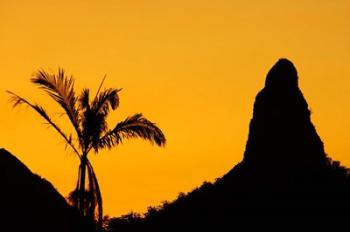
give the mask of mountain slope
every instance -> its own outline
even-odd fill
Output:
[[[65,199],[61,196],[49,182],[37,175],[32,173],[29,169],[14,156],[5,150],[0,148],[0,181],[1,185],[0,198],[2,201],[0,209],[0,231],[35,231],[39,232],[43,231],[64,232],[83,231],[82,220],[78,213],[66,203]]]
[[[350,210],[350,185],[349,170],[328,158],[324,150],[323,143],[318,135],[314,126],[311,121],[307,102],[298,86],[298,78],[297,71],[293,64],[287,59],[280,59],[267,74],[265,86],[257,95],[254,106],[253,118],[251,119],[247,144],[243,160],[229,172],[213,184],[205,183],[199,188],[185,195],[181,195],[178,199],[171,203],[167,203],[160,207],[150,209],[144,218],[132,214],[123,217],[110,220],[109,225],[110,231],[147,231],[176,229],[181,230],[188,228],[217,228],[224,225],[230,228],[241,226],[248,228],[255,225],[276,226],[277,222],[283,222],[288,225],[300,225],[306,222],[310,224],[329,220],[332,214]]]

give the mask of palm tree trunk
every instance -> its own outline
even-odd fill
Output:
[[[86,172],[87,158],[85,154],[83,154],[81,158],[80,171],[79,175],[79,179],[80,179],[78,192],[79,192],[79,210],[85,217],[85,202],[86,204],[85,197],[85,183],[86,175],[85,177]]]

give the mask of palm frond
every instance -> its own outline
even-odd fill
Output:
[[[109,131],[100,139],[98,144],[94,148],[96,152],[100,149],[107,148],[111,149],[116,145],[122,143],[124,139],[137,138],[141,138],[149,141],[153,144],[160,146],[165,145],[166,139],[162,131],[153,123],[145,118],[144,118],[142,114],[136,114],[133,116],[129,117],[123,121],[117,124],[117,125],[113,130]]]
[[[86,109],[84,113],[83,114],[81,125],[82,125],[82,136],[84,149],[82,150],[88,150],[88,148],[97,144],[102,134],[106,132],[108,127],[105,114],[100,113],[96,113],[94,112],[90,109]]]
[[[110,106],[114,111],[119,105],[119,97],[118,92],[122,91],[120,90],[122,89],[117,89],[109,88],[99,93],[94,99],[91,106],[92,110],[96,113],[101,113],[105,115],[107,115],[109,112]]]
[[[99,185],[93,168],[90,162],[88,160],[87,164],[88,180],[89,180],[88,184],[89,190],[88,188],[89,195],[88,210],[87,215],[94,218],[97,223],[98,227],[102,227],[103,215],[102,198]]]
[[[96,97],[100,92],[100,90],[101,90],[106,78],[107,74],[105,74],[102,80],[96,93],[95,99]]]
[[[73,77],[67,77],[65,74],[63,69],[59,69],[58,74],[50,74],[44,71],[45,70],[40,70],[35,73],[33,78],[31,78],[31,82],[38,86],[41,90],[42,89],[50,96],[63,108],[70,120],[79,138],[81,137],[79,126],[79,114],[76,108],[76,103],[77,99],[75,95],[74,88],[74,81]]]
[[[111,108],[116,109],[119,104],[119,97],[118,95],[119,89],[107,89],[98,93],[90,105],[89,100],[89,90],[84,90],[80,97],[79,102],[80,107],[83,115],[81,119],[82,136],[83,140],[84,149],[87,149],[92,146],[96,147],[99,140],[102,134],[106,133],[108,126],[106,118]]]
[[[16,107],[20,105],[24,104],[30,107],[34,110],[43,118],[44,118],[48,125],[49,125],[55,129],[64,139],[66,143],[66,144],[70,146],[74,152],[74,153],[80,157],[80,155],[78,151],[73,144],[71,135],[67,136],[59,127],[56,123],[54,123],[43,107],[37,104],[33,104],[28,101],[25,99],[10,91],[6,92],[11,95],[10,101],[13,102],[13,107]]]
[[[85,88],[79,96],[78,101],[79,105],[79,109],[81,110],[85,110],[90,109],[90,93],[89,89]]]

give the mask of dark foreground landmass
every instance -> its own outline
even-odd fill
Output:
[[[232,231],[239,228],[251,229],[256,228],[260,230],[272,228],[284,231],[291,227],[301,231],[307,224],[312,230],[327,225],[337,226],[345,217],[348,222],[350,214],[350,185],[349,170],[341,166],[339,162],[333,161],[325,153],[323,144],[310,118],[310,111],[307,103],[298,85],[298,76],[294,65],[286,59],[281,59],[272,67],[266,78],[265,86],[256,96],[253,114],[250,124],[248,139],[243,160],[225,175],[214,183],[205,183],[200,187],[187,194],[181,194],[174,202],[166,203],[161,206],[150,208],[144,218],[136,214],[131,214],[111,219],[108,224],[109,231],[163,231],[176,230],[180,231],[193,230]]]
[[[350,171],[339,163],[330,159],[324,151],[324,146],[311,121],[309,107],[298,85],[298,76],[294,65],[286,59],[281,59],[272,67],[266,78],[265,86],[256,96],[253,114],[250,124],[249,133],[243,160],[224,176],[213,183],[207,183],[187,194],[182,194],[174,201],[165,203],[158,207],[150,207],[145,217],[134,213],[117,218],[112,218],[105,222],[106,230],[112,232],[135,231],[251,231],[264,231],[271,228],[286,231],[292,228],[296,231],[315,230],[327,226],[333,227],[332,231],[339,231],[338,226],[346,226],[342,231],[348,231],[350,217]],[[34,174],[23,164],[5,150],[0,149],[0,180],[1,186],[0,197],[2,201],[0,209],[0,231],[88,231],[83,220],[77,211],[68,205],[65,200],[53,187],[49,182]]]
[[[27,231],[44,232],[65,232],[88,231],[87,227],[85,222],[76,210],[67,204],[65,200],[48,181],[33,173],[21,162],[16,157],[12,155],[4,149],[0,149],[0,181],[1,185],[0,196],[1,201],[0,206],[0,231],[9,232],[23,232]]]

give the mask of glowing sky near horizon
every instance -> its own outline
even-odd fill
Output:
[[[299,71],[300,85],[312,111],[312,119],[330,157],[350,167],[350,103],[350,0],[344,0],[254,0],[250,1],[238,0],[166,0],[54,1],[41,0],[23,1],[0,1],[0,130],[0,145],[14,154],[32,170],[48,180],[65,196],[75,187],[78,171],[78,161],[69,150],[65,151],[63,142],[52,129],[47,129],[42,120],[33,112],[24,108],[12,110],[5,91],[9,89],[46,107],[66,129],[70,129],[64,117],[59,117],[60,109],[44,94],[29,82],[32,73],[40,68],[55,71],[61,66],[76,78],[76,88],[89,87],[96,90],[103,76],[107,73],[106,87],[122,88],[120,108],[110,116],[110,125],[140,111],[159,125],[167,136],[168,143],[165,148],[152,147],[149,143],[138,140],[129,141],[113,150],[90,156],[101,186],[106,214],[116,216],[133,211],[144,212],[148,206],[160,204],[163,200],[172,200],[181,192],[187,192],[198,186],[204,181],[212,181],[224,174],[242,159],[255,95],[263,86],[266,73],[279,57],[286,57],[292,60]]]

